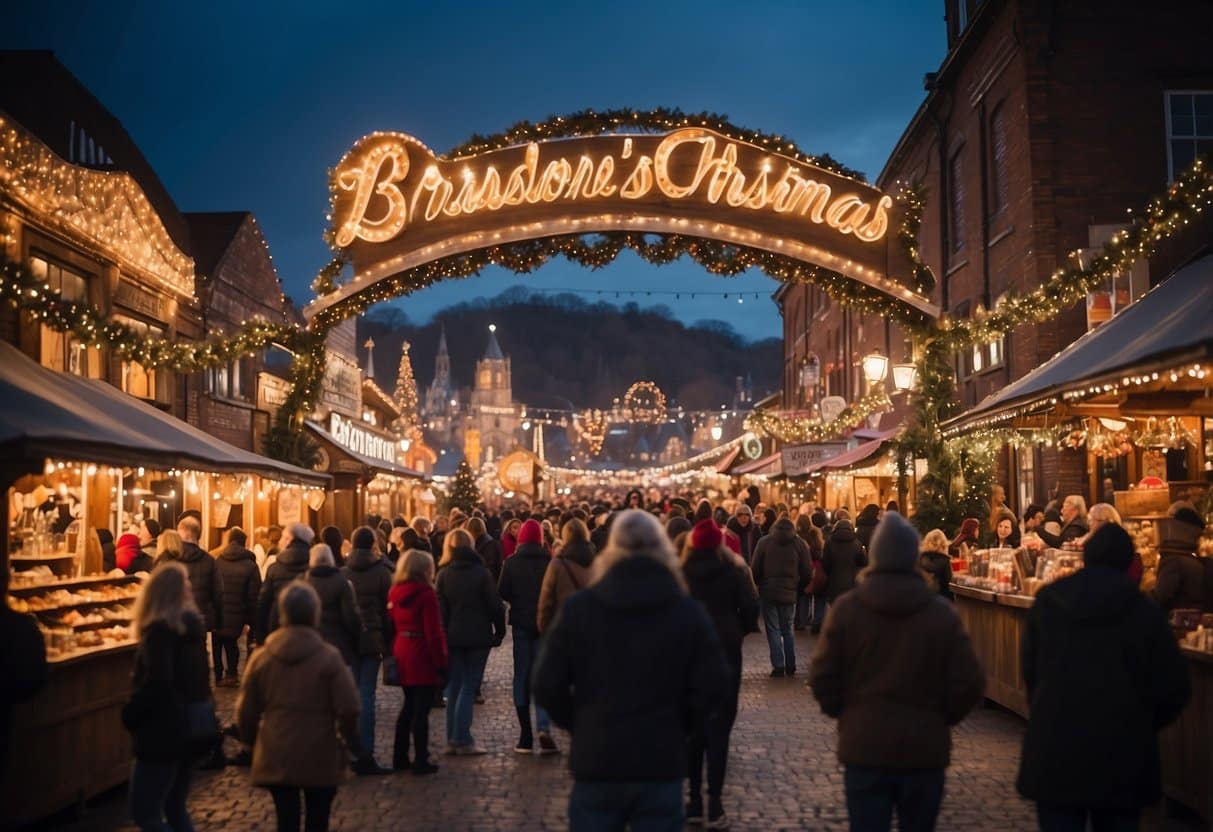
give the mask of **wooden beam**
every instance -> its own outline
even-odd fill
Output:
[[[1120,411],[1126,415],[1165,416],[1213,416],[1213,399],[1196,391],[1158,391],[1150,393],[1130,394],[1121,399]]]

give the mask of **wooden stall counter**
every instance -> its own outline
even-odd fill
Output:
[[[1161,758],[1163,791],[1167,798],[1174,800],[1198,812],[1207,823],[1213,824],[1213,653],[1181,647],[1181,651],[1187,660],[1191,672],[1192,696],[1187,706],[1176,721],[1161,732],[1159,737]]]
[[[1025,718],[1028,713],[1028,697],[1022,674],[1020,647],[1027,611],[1032,605],[1032,597],[1005,595],[952,583],[951,588],[955,598],[955,606],[963,621],[986,673],[986,697]]]
[[[0,800],[0,829],[17,829],[121,784],[129,778],[132,759],[131,739],[121,723],[121,709],[130,697],[135,646],[134,642],[80,650],[48,664],[48,684],[30,701],[14,707],[6,775]]]

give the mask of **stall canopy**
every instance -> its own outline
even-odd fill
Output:
[[[901,426],[889,430],[880,432],[865,432],[861,435],[856,431],[856,435],[866,439],[855,447],[839,455],[826,460],[812,467],[811,471],[826,470],[838,470],[858,467],[870,461],[884,451],[892,438],[900,431]]]
[[[403,478],[411,478],[421,480],[425,479],[425,475],[418,471],[381,459],[374,458],[355,451],[348,447],[339,443],[333,435],[319,424],[314,422],[307,422],[307,427],[317,435],[356,463],[375,472]]]
[[[29,464],[51,457],[118,466],[141,465],[165,468],[192,468],[209,472],[259,474],[279,481],[324,486],[330,477],[238,449],[125,393],[104,382],[46,369],[8,343],[0,344],[0,461]]]
[[[1120,380],[1123,374],[1169,370],[1183,362],[1202,361],[1213,356],[1213,253],[1186,265],[1116,316],[1084,335],[1035,370],[983,400],[976,407],[942,425],[947,433],[957,433],[1022,412],[1055,404],[1053,400],[1069,392]]]
[[[731,472],[736,475],[758,475],[773,476],[782,473],[782,451],[777,452],[737,467]]]
[[[740,455],[742,450],[740,445],[736,446],[730,452],[717,463],[716,470],[718,474],[723,474],[728,473]]]

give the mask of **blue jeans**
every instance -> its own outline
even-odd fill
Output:
[[[794,644],[793,624],[795,604],[774,604],[763,601],[761,605],[764,624],[770,652],[771,666],[776,669],[795,669],[796,663]]]
[[[1088,817],[1094,832],[1136,832],[1140,827],[1140,811],[1136,809],[1089,809],[1055,806],[1037,803],[1039,828],[1044,832],[1086,832]]]
[[[445,692],[448,702],[446,714],[448,745],[469,746],[474,744],[471,732],[474,700],[482,681],[489,654],[489,648],[467,648],[451,647],[449,651],[449,677]]]
[[[944,793],[945,769],[896,769],[847,765],[845,769],[844,782],[851,832],[886,832],[891,828],[892,816],[895,809],[900,832],[930,832],[935,828]]]
[[[513,628],[513,698],[516,708],[523,709],[529,708],[531,704],[531,682],[532,672],[537,660],[540,646],[540,637]],[[550,718],[546,710],[535,704],[535,725],[537,732],[550,732]]]
[[[362,656],[358,661],[356,678],[361,700],[361,711],[359,717],[359,738],[364,752],[373,755],[375,746],[375,700],[379,675],[382,664],[380,660],[374,656]]]
[[[635,832],[683,832],[685,819],[682,797],[682,780],[666,781],[616,782],[576,782],[571,793],[568,812],[571,832],[622,832],[627,828]]]
[[[135,760],[129,790],[129,803],[132,819],[142,832],[195,832],[186,805],[189,790],[192,761],[188,760],[174,762],[158,763]]]

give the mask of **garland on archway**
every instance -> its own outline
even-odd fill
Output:
[[[775,412],[756,410],[746,416],[745,429],[766,435],[779,441],[796,444],[825,441],[839,436],[871,415],[889,409],[890,403],[887,395],[882,389],[871,393],[850,405],[831,421],[824,421],[802,417],[783,416]]]

